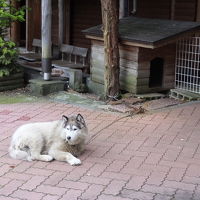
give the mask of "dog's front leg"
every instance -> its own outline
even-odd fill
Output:
[[[51,149],[48,154],[54,158],[55,160],[68,162],[71,165],[80,165],[81,163],[80,159],[79,159],[75,157],[70,153],[69,152],[65,152],[55,149]]]

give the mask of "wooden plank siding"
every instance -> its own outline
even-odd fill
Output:
[[[197,1],[195,0],[176,0],[175,5],[175,10],[174,19],[176,20],[191,21],[195,21],[196,19],[196,15]]]
[[[123,46],[120,45],[120,83],[121,89],[131,92],[135,93],[136,91],[138,63],[138,57],[139,47]],[[98,83],[103,84],[104,84],[104,51],[103,42],[97,41],[92,41],[91,50],[91,67],[90,72],[91,70],[91,80]]]
[[[41,39],[41,0],[35,0],[33,4],[31,5],[34,6],[30,9],[33,9],[33,13],[32,11],[33,17],[33,21],[32,25],[35,27],[31,30],[33,30],[33,38],[40,39]],[[32,41],[31,42],[32,44]]]
[[[175,0],[174,3],[174,9],[173,9],[171,4],[174,2],[171,0],[150,0],[152,1],[146,0],[139,0],[138,3],[137,7],[137,11],[136,16],[141,17],[154,18],[167,19],[171,19],[172,15],[174,20],[180,20],[191,21],[195,21],[196,19],[197,5],[197,0]]]
[[[33,22],[29,21],[29,23],[31,23],[32,28],[33,32],[32,34],[32,38],[41,39],[41,0],[34,0],[34,4],[33,2],[31,9],[33,17]],[[54,44],[58,44],[58,0],[53,0],[52,3],[52,41]],[[32,41],[31,42],[32,44]]]
[[[166,19],[170,19],[171,1],[171,0],[138,0],[137,3],[137,9],[136,16],[140,17],[155,18]]]
[[[175,44],[171,44],[169,45],[164,46],[166,47],[162,47],[152,50],[144,48],[139,48],[138,70],[138,74],[137,93],[150,92],[155,91],[155,88],[149,88],[150,67],[150,62],[155,58],[162,58],[164,59],[163,74],[163,83],[161,88],[156,88],[157,91],[162,90],[166,90],[174,87],[175,71],[175,56],[176,48]]]
[[[197,6],[196,19],[197,22],[200,22],[200,0],[197,0]]]
[[[58,0],[52,0],[52,43],[58,45],[58,32],[59,28],[58,17]]]
[[[87,2],[84,0],[74,0],[72,1],[71,2],[71,33],[70,42],[72,45],[89,48],[90,46],[90,40],[85,38],[84,34],[81,31],[83,30],[102,23],[101,16],[101,7],[100,0],[88,0]]]

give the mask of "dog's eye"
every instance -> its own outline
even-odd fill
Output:
[[[78,129],[76,128],[72,129],[75,131]]]
[[[68,127],[65,129],[70,130],[70,128]]]

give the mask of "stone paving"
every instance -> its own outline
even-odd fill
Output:
[[[60,103],[47,102],[45,103],[26,103],[7,105],[0,105],[0,200],[23,200],[21,199],[33,200],[131,200],[200,200],[200,103],[196,102],[191,104],[150,114],[146,114],[123,118],[121,114],[96,111]],[[20,125],[29,122],[57,120],[64,114],[68,115],[80,113],[85,117],[91,137],[86,152],[79,158],[83,161],[81,166],[71,166],[67,163],[55,161],[49,162],[43,162],[37,161],[31,162],[11,159],[8,155],[7,149],[10,142],[10,137],[15,129]]]

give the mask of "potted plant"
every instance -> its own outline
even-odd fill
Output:
[[[24,21],[25,9],[24,7],[17,9],[12,6],[7,0],[0,0],[0,91],[12,89],[23,86],[23,76],[22,69],[17,63],[18,51],[16,47],[16,44],[8,39],[8,30],[11,25],[12,22],[17,21]]]

